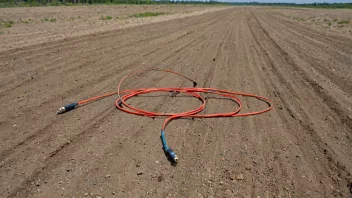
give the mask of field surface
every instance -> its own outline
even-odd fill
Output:
[[[204,5],[196,6],[192,5],[152,5],[134,6],[120,5],[102,5],[98,6],[78,6],[66,7],[62,6],[56,7],[40,7],[32,8],[28,7],[8,8],[4,8],[0,9],[0,43],[1,41],[0,51],[41,43],[59,40],[70,37],[115,30],[138,25],[145,24],[198,15],[212,11],[226,9],[226,7],[222,6],[213,7]],[[149,13],[161,15],[161,17],[135,17],[137,14]]]
[[[352,53],[351,22],[337,22],[349,20],[352,14],[341,10],[286,9],[251,7],[236,7],[209,11],[202,14],[130,27],[69,36],[52,41],[39,39],[28,44],[26,35],[14,43],[2,40],[0,55],[0,197],[320,197],[352,197],[352,165]],[[119,80],[132,70],[150,68],[172,69],[196,80],[199,87],[210,87],[257,94],[269,97],[274,101],[274,107],[269,113],[248,117],[205,119],[182,119],[171,122],[166,131],[168,142],[178,155],[181,161],[173,167],[162,152],[159,134],[163,120],[130,115],[117,110],[114,106],[115,97],[106,98],[61,115],[54,114],[58,108],[71,102],[116,90]],[[145,109],[155,111],[181,112],[199,106],[198,100],[180,95],[172,98],[167,94],[136,97],[130,103]],[[122,89],[146,87],[181,86],[192,86],[188,82],[171,75],[150,72],[128,80]],[[210,97],[204,113],[221,112],[237,107],[230,101]],[[245,111],[255,110],[262,106],[254,100],[241,98],[245,103]],[[0,34],[2,39],[20,30],[9,28],[10,33]]]

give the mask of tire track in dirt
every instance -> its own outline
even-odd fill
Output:
[[[192,169],[185,170],[190,173],[179,175],[189,180],[196,181],[196,179],[201,180],[202,175],[198,175],[193,171],[200,170],[206,170],[205,177],[216,179],[212,173],[217,168],[213,168],[219,159],[218,152],[219,154],[219,145],[221,140],[218,134],[213,135],[209,134],[213,131],[213,124],[209,124],[203,120],[196,119],[196,123],[192,122],[185,132],[183,138],[185,139],[182,143],[188,142],[188,150],[193,150],[193,153],[181,152],[184,159],[183,162],[187,162],[193,164]],[[217,49],[208,52],[208,54],[214,54],[203,61],[202,65],[206,64],[207,61],[210,68],[205,72],[203,79],[204,83],[202,87],[213,87],[213,80],[217,72],[214,70],[220,69],[224,63],[223,56],[218,56],[224,52],[225,44],[229,37],[233,26],[222,25],[222,28],[216,29],[217,30],[213,38],[211,38],[212,43],[217,44],[209,49]],[[193,190],[202,187],[196,182],[192,182],[192,185],[186,190],[179,189],[174,193],[183,196],[196,196],[197,192]],[[204,110],[204,113],[214,112],[214,108],[209,107]],[[207,128],[204,131],[194,130],[194,128],[198,128],[202,126]],[[232,17],[228,17],[221,22],[228,23]],[[212,96],[207,95],[208,101]],[[210,192],[211,195],[217,192]],[[215,43],[213,41],[221,41]],[[195,132],[190,132],[191,129]],[[196,158],[193,157],[195,154]]]
[[[297,193],[297,189],[306,188],[306,187],[302,181],[296,183],[293,178],[298,181],[302,179],[300,173],[293,170],[297,170],[297,164],[290,162],[292,160],[289,156],[293,153],[301,153],[297,148],[292,148],[292,142],[297,141],[288,132],[296,129],[291,128],[281,127],[286,125],[291,122],[292,117],[281,113],[280,109],[278,111],[275,111],[281,115],[271,121],[279,123],[277,129],[284,130],[279,133],[275,132],[274,127],[270,132],[263,135],[263,145],[273,145],[271,150],[264,149],[262,152],[264,157],[263,160],[267,161],[267,163],[272,164],[265,169],[267,173],[272,174],[277,172],[280,174],[276,177],[281,179],[281,181],[269,181],[267,185],[272,186],[276,196],[281,196],[285,197],[298,195],[299,196],[304,196]],[[284,74],[279,72],[276,65],[283,66],[284,64],[277,63],[276,61],[280,62],[281,56],[274,56],[276,52],[271,49],[263,40],[267,40],[265,36],[257,35],[262,32],[255,22],[252,21],[253,16],[249,13],[248,18],[248,27],[250,27],[250,34],[252,38],[250,41],[252,41],[254,46],[252,50],[253,57],[255,60],[259,58],[256,62],[257,74],[266,74],[264,75],[260,75],[267,93],[272,98],[278,94],[282,87],[289,90],[288,93],[295,93],[295,89],[287,82],[283,80],[286,78],[279,78]],[[286,98],[280,98],[281,101],[274,100],[277,105],[275,110],[285,107],[293,106],[290,104],[286,104],[282,105],[281,102],[285,102]],[[289,94],[291,98],[295,98],[299,96]],[[258,181],[263,182],[260,178],[260,175],[257,175]],[[258,127],[257,131],[265,132]],[[268,73],[268,71],[273,71],[273,74]],[[276,82],[278,78],[282,82]],[[286,137],[290,137],[289,141],[287,141]],[[295,158],[292,162],[297,161]],[[280,189],[276,187],[280,185]],[[289,178],[294,181],[289,181]],[[276,160],[277,164],[274,163]],[[262,194],[267,194],[267,192]]]
[[[284,18],[279,18],[271,14],[269,14],[270,16],[275,18],[278,21],[287,25],[293,30],[299,31],[303,33],[303,36],[312,40],[320,41],[319,42],[320,44],[329,43],[329,45],[325,45],[333,48],[334,47],[339,51],[338,49],[343,49],[348,51],[343,52],[347,54],[352,53],[350,43],[351,43],[351,39],[347,37],[341,36],[337,34],[331,34],[324,32],[315,30],[309,26],[298,23],[295,23],[288,20]]]
[[[334,163],[333,167],[330,167],[330,170],[325,170],[331,173],[328,174],[334,175],[336,169],[339,173],[339,177],[343,176],[346,182],[348,183],[350,175],[349,171],[346,171],[344,167],[346,165],[339,165],[341,161],[334,158],[333,156],[335,153],[333,149],[329,148],[325,142],[310,125],[313,121],[309,119],[308,113],[302,115],[302,110],[298,115],[297,111],[287,108],[291,116],[298,121],[300,125],[304,127],[304,128],[311,133],[308,134],[312,135],[312,142],[320,147],[320,152],[324,151],[324,156],[327,160],[327,164],[331,165],[330,161]],[[284,61],[290,64],[297,72],[298,68],[292,60],[288,61],[285,57],[289,57],[286,52],[276,43],[262,27],[260,27],[267,36],[273,41],[274,45],[276,45],[278,50],[280,54],[285,54],[287,55],[283,57],[287,60]],[[281,76],[280,81],[287,85],[288,82],[286,81],[287,75],[285,79],[282,73],[278,73],[278,67],[274,71]],[[340,182],[336,182],[335,176],[332,176],[331,175],[331,179],[340,189],[345,185]],[[302,74],[304,72],[300,69],[300,76],[302,76],[305,81],[312,82],[308,78],[306,73]],[[287,101],[282,97],[281,100],[284,104],[285,107],[298,108],[284,102]],[[315,92],[323,98],[325,102],[326,97],[325,95],[321,96],[319,92]],[[293,88],[289,88],[295,92]],[[314,90],[314,83],[312,89]],[[276,64],[272,64],[273,67]],[[254,32],[259,32],[258,30]],[[306,120],[308,120],[308,125]]]
[[[266,30],[261,27],[263,31],[267,36],[269,38],[275,43],[275,47],[280,51],[281,55],[283,55],[286,60],[294,69],[294,70],[298,71],[300,75],[302,75],[303,79],[311,85],[316,94],[323,98],[327,105],[328,106],[332,107],[331,109],[341,118],[342,122],[346,124],[349,128],[352,128],[352,118],[350,118],[349,113],[345,112],[345,108],[334,99],[333,96],[328,95],[324,89],[316,82],[309,77],[307,73],[306,74],[304,70],[297,66],[286,51],[282,49],[278,43],[272,39]],[[284,77],[281,78],[284,79]]]
[[[314,36],[309,35],[309,37],[299,32],[292,27],[283,24],[282,20],[275,22],[276,18],[272,17],[270,22],[282,27],[277,29],[279,32],[282,28],[288,30],[281,34],[290,39],[285,39],[285,43],[289,44],[295,49],[297,54],[303,59],[309,61],[311,67],[313,67],[323,75],[327,77],[341,89],[346,93],[350,95],[351,85],[347,79],[351,77],[351,74],[349,70],[349,66],[352,62],[351,56],[348,53],[344,52],[350,48],[346,48],[330,47],[333,46],[331,43],[323,42],[319,42],[314,41]],[[317,53],[318,57],[314,57],[311,53],[308,53],[314,49],[316,49],[322,52],[321,55]],[[339,69],[338,74],[342,74],[344,76],[338,76],[334,75],[335,67],[338,71]],[[302,51],[301,45],[305,47],[304,51]],[[301,39],[292,39],[294,37]],[[340,60],[337,62],[334,60]],[[268,21],[265,22],[268,24]],[[286,36],[285,33],[288,35]],[[351,43],[352,46],[352,40]]]
[[[259,169],[265,175],[271,175],[275,177],[271,178],[267,178],[265,182],[260,179],[261,175],[256,175],[254,183],[262,182],[258,185],[263,189],[265,185],[270,188],[270,194],[284,197],[289,195],[284,192],[284,185],[289,175],[280,160],[276,160],[280,155],[276,148],[282,148],[282,144],[272,140],[276,138],[280,138],[280,136],[273,135],[266,133],[262,134],[262,138],[255,138],[255,133],[264,133],[260,131],[264,126],[265,121],[259,118],[251,117],[244,121],[246,124],[241,125],[241,131],[247,131],[241,137],[242,142],[247,149],[241,153],[241,157],[247,161],[251,158],[247,156],[256,153],[253,157],[257,158],[256,161],[259,164],[253,163],[253,166],[257,166],[257,170]],[[249,29],[254,25],[249,22],[252,17],[249,13],[245,13],[245,18],[243,28],[243,33],[244,41],[243,46],[244,48],[243,55],[246,67],[241,68],[243,73],[247,73],[247,75],[243,75],[241,81],[243,82],[242,89],[247,91],[247,92],[267,95],[269,93],[261,93],[259,87],[260,83],[260,73],[254,72],[254,62],[258,58],[253,53],[253,45],[251,42],[253,39],[253,32]],[[263,195],[267,193],[261,189],[260,191],[253,187],[248,189],[248,192],[253,192],[247,196],[254,196]],[[253,99],[245,98],[244,99],[247,109],[254,109]],[[258,144],[263,145],[273,145],[265,150],[250,149],[256,147]],[[264,160],[264,166],[259,162]],[[255,140],[252,142],[247,140],[250,139]],[[266,136],[273,137],[268,139]],[[250,166],[251,165],[247,165],[247,170]],[[251,182],[246,185],[250,186]],[[242,171],[246,171],[246,168]]]

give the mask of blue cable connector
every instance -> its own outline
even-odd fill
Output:
[[[72,110],[73,109],[77,106],[78,106],[78,103],[76,102],[74,103],[72,103],[63,107],[60,108],[57,112],[57,114],[61,114]]]
[[[161,137],[160,135],[162,143],[164,152],[176,163],[178,162],[178,158],[177,156],[172,149],[168,147],[166,141],[165,137],[165,133],[164,130],[161,130]]]

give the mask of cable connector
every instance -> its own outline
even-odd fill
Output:
[[[62,107],[55,113],[60,114],[73,110],[71,109],[74,109],[77,105],[78,107],[78,105],[77,101],[76,103],[72,103],[63,107]]]
[[[178,157],[177,156],[171,148],[169,148],[165,151],[169,157],[176,163],[178,162]]]
[[[170,148],[167,145],[165,137],[165,133],[164,130],[161,130],[161,135],[160,137],[162,142],[163,148],[163,149],[165,153],[169,158],[173,160],[173,162],[177,163],[178,162],[178,158],[174,151]]]
[[[118,102],[118,106],[122,108],[123,108],[121,98]]]

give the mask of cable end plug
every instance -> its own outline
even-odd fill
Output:
[[[56,113],[58,114],[62,114],[66,112],[71,111],[73,109],[77,106],[78,106],[78,103],[72,103],[70,104],[60,108],[59,109]]]
[[[193,87],[196,87],[197,86],[197,82],[193,81]]]
[[[166,151],[167,155],[176,163],[178,162],[178,157],[177,156],[171,148],[168,148]]]
[[[121,108],[123,108],[121,100],[118,101],[118,106]]]

